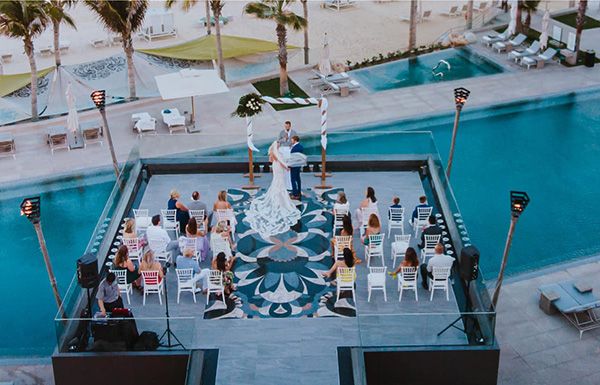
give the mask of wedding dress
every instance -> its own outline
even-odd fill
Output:
[[[272,169],[273,179],[269,188],[266,193],[254,199],[251,203],[249,208],[246,212],[246,219],[252,229],[256,231],[265,239],[287,231],[300,220],[301,216],[300,212],[293,203],[287,191],[285,179],[286,175],[286,171],[284,167],[281,153],[279,151],[277,142],[274,142],[269,149],[269,153],[272,157]]]

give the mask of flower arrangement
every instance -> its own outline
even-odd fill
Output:
[[[436,51],[445,48],[442,44],[432,44],[428,46],[421,46],[412,50],[408,51],[399,51],[390,52],[385,55],[381,53],[377,56],[373,56],[372,58],[367,58],[361,61],[358,61],[354,63],[349,60],[346,61],[346,64],[349,70],[368,67],[374,65],[380,64],[388,62],[406,58]]]
[[[231,115],[234,117],[249,117],[254,116],[258,114],[262,111],[262,104],[266,103],[264,102],[259,94],[255,93],[251,93],[242,96],[239,100],[239,103],[236,109]]]

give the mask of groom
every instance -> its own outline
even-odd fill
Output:
[[[296,167],[290,167],[290,172],[292,188],[291,198],[301,200],[301,180],[300,176],[301,168],[300,166]],[[300,139],[297,135],[293,135],[291,139],[291,145],[290,154],[299,153],[303,154],[303,146],[299,143]]]

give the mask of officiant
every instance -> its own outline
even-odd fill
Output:
[[[284,129],[280,131],[277,141],[280,146],[279,150],[282,155],[285,162],[289,160],[290,156],[291,146],[291,141],[292,137],[297,135],[296,131],[292,129],[292,124],[289,120],[284,123]],[[289,171],[287,171],[285,181],[286,179],[286,186],[287,190],[292,190],[291,175]]]

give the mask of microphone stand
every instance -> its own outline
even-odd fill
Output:
[[[159,343],[161,347],[165,347],[171,349],[180,346],[184,349],[186,348],[184,346],[170,328],[170,322],[169,307],[167,286],[167,269],[171,266],[170,262],[166,262],[165,267],[163,267],[163,285],[165,294],[166,316],[166,323],[167,327],[159,339]],[[167,340],[167,344],[163,343],[165,336]],[[172,338],[178,343],[172,343],[171,337]]]

